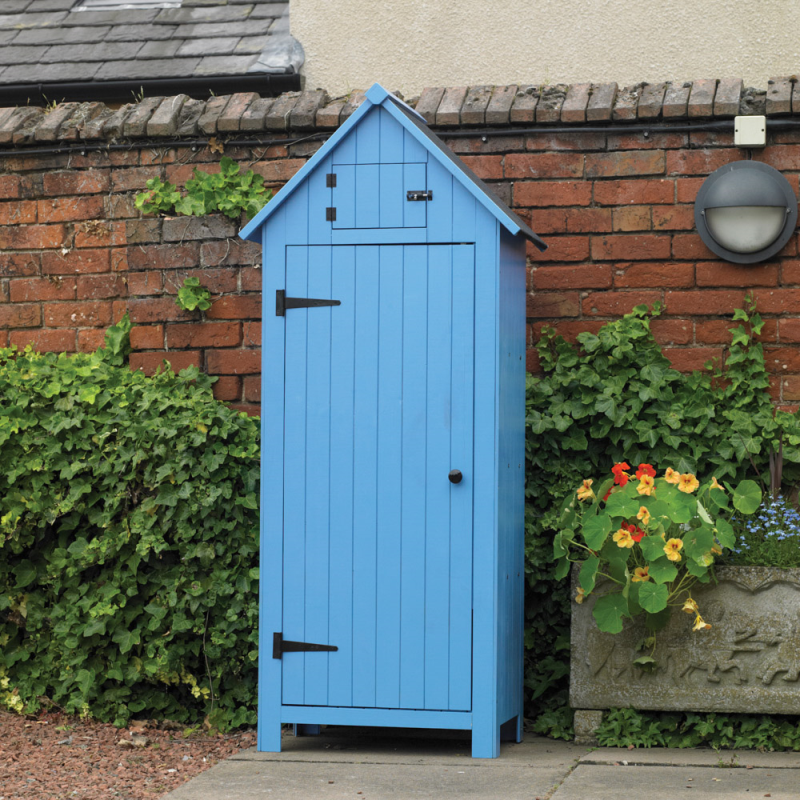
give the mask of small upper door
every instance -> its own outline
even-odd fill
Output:
[[[329,182],[331,186],[331,207],[335,209],[332,223],[333,229],[400,228],[425,228],[427,223],[427,165],[423,163],[383,163],[379,164],[334,164]]]
[[[336,300],[341,305],[286,309],[285,373],[283,637],[288,640],[336,646],[336,652],[285,652],[282,657],[282,703],[288,705],[445,710],[471,709],[474,293],[474,249],[473,245],[288,246],[286,296]],[[463,474],[460,482],[450,482],[453,469]]]

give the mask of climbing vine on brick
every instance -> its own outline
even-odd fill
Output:
[[[220,164],[220,171],[217,175],[194,169],[194,177],[186,182],[185,194],[181,194],[175,185],[155,177],[146,181],[147,191],[137,194],[134,205],[145,214],[176,214],[190,216],[201,216],[218,211],[235,220],[244,212],[250,219],[272,198],[272,191],[263,186],[263,177],[250,170],[242,174],[239,164],[227,157],[222,157]]]

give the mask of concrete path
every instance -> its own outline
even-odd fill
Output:
[[[469,741],[446,732],[326,728],[320,736],[295,738],[284,734],[282,754],[269,754],[246,750],[219,764],[166,796],[163,800],[341,800],[417,800],[461,798],[475,800],[618,800],[629,797],[638,800],[749,800],[771,796],[772,800],[800,800],[800,754],[739,752],[703,750],[644,750],[596,749],[530,736],[521,744],[504,744],[499,760],[471,760]]]

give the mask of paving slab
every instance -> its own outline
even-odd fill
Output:
[[[369,733],[323,729],[322,735],[296,737],[284,734],[281,753],[258,753],[254,749],[246,750],[219,764],[166,796],[163,800],[255,800],[260,797],[281,800],[305,800],[310,797],[367,800],[418,798],[467,798],[471,800],[530,800],[549,797],[588,748],[532,736],[520,744],[503,742],[500,759],[471,759],[469,740],[449,732],[373,730]]]
[[[591,750],[580,757],[580,764],[639,766],[662,766],[735,767],[785,769],[796,769],[800,780],[800,753],[790,752],[760,752],[752,750],[724,750],[716,751],[710,748],[698,748],[676,749],[659,748],[630,750],[626,748],[599,748]]]
[[[552,800],[617,800],[628,797],[635,797],[639,800],[675,800],[679,798],[721,800],[751,800],[755,798],[770,797],[774,800],[798,800],[800,796],[800,771],[785,769],[710,768],[693,766],[657,766],[641,767],[580,764],[565,780],[552,796]]]

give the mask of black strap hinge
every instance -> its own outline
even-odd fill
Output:
[[[341,301],[337,300],[307,298],[289,297],[286,296],[285,290],[276,290],[276,316],[285,316],[285,311],[289,309],[333,306],[337,306],[341,305]]]
[[[329,645],[292,641],[283,639],[282,631],[273,633],[273,659],[281,659],[283,653],[290,652],[334,652],[338,651],[338,647]]]

